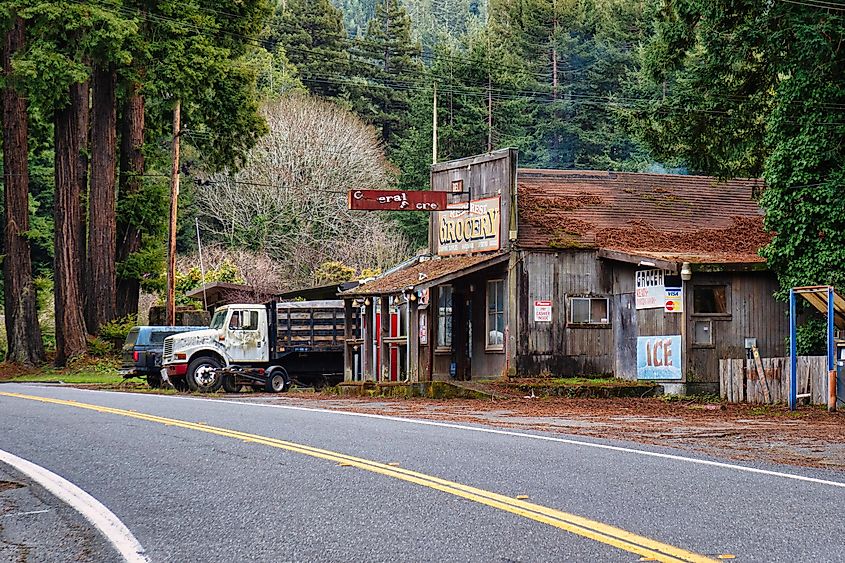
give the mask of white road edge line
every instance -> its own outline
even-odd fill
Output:
[[[143,548],[128,528],[107,508],[92,496],[77,486],[49,470],[1,449],[0,460],[26,475],[45,489],[85,517],[109,542],[128,563],[149,563]]]
[[[770,470],[728,463],[625,447],[543,435],[450,423],[367,413],[360,413],[338,410],[287,405],[266,404],[224,399],[210,399],[206,398],[109,391],[74,388],[79,391],[91,393],[107,393],[124,395],[211,402],[259,407],[317,412],[338,415],[387,420],[405,423],[449,428],[539,440],[652,457],[770,476],[835,487],[845,488],[845,482],[841,482]]]

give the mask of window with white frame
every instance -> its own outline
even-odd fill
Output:
[[[572,297],[570,300],[570,323],[583,325],[598,324],[604,325],[610,323],[609,312],[609,302],[608,298],[600,297]]]
[[[438,319],[437,342],[437,347],[442,348],[450,348],[452,344],[452,302],[453,294],[451,285],[439,286],[438,297]]]
[[[505,284],[504,280],[492,280],[487,283],[487,340],[486,347],[489,349],[503,349],[504,343],[504,308]]]

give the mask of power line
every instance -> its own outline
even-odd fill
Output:
[[[802,1],[798,0],[781,0],[781,2],[791,4],[836,11],[845,11],[845,3],[829,2],[821,0],[806,0]]]

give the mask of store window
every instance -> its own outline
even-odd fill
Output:
[[[699,315],[730,315],[728,306],[729,298],[729,289],[727,285],[723,284],[715,285],[695,285],[693,289],[693,313]]]
[[[504,345],[504,306],[505,284],[504,280],[492,280],[487,283],[487,349],[503,349]]]
[[[578,297],[574,297],[570,299],[570,323],[583,325],[598,324],[605,325],[610,323],[609,314],[609,302],[608,298],[600,298],[592,297],[586,298]]]
[[[437,347],[442,348],[451,348],[452,344],[452,313],[453,287],[449,285],[439,286],[438,297],[438,319],[437,342]]]

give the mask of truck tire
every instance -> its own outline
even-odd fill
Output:
[[[268,379],[265,388],[267,392],[277,393],[282,392],[286,392],[290,389],[291,382],[290,378],[286,370],[282,367],[277,367],[269,369],[267,375]]]
[[[241,385],[235,383],[235,375],[226,375],[222,377],[222,387],[226,393],[239,393],[241,390]]]
[[[188,386],[191,391],[198,391],[204,393],[212,393],[218,391],[222,383],[220,374],[213,371],[223,366],[218,359],[208,356],[200,356],[191,361],[189,365],[185,376]]]

